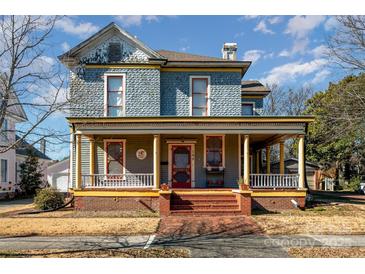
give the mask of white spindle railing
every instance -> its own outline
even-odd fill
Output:
[[[82,175],[82,184],[83,188],[144,188],[153,187],[153,174],[149,174],[145,173],[146,174],[106,174]]]
[[[297,174],[251,174],[250,177],[250,187],[253,188],[298,188],[299,186],[299,175]]]

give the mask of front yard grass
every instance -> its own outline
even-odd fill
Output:
[[[160,219],[153,213],[149,214],[141,212],[139,213],[117,212],[109,212],[75,211],[71,209],[35,214],[13,215],[7,215],[0,218],[0,236],[59,236],[98,235],[102,236],[113,235],[136,235],[151,234],[156,232]]]
[[[288,252],[290,256],[298,258],[365,258],[365,248],[361,247],[342,247],[338,248],[328,247],[306,247],[302,248],[288,248]]]
[[[59,250],[55,249],[43,250],[4,250],[0,251],[0,258],[187,258],[191,256],[189,250],[180,248],[171,248],[161,249],[157,248],[143,249],[139,249],[133,248],[131,249],[114,249],[92,250]]]
[[[330,234],[334,235],[365,234],[365,206],[346,204],[339,204],[337,205],[332,205],[320,206],[304,210],[306,211],[294,210],[283,211],[279,213],[265,214],[257,214],[252,216],[265,233],[271,235],[302,234]]]

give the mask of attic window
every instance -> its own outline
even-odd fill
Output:
[[[121,54],[121,45],[118,43],[111,43],[109,44],[108,53],[108,58],[109,62],[118,62],[122,59]]]

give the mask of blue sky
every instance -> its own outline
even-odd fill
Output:
[[[87,38],[101,28],[113,21],[137,37],[153,49],[166,49],[204,55],[220,57],[223,42],[238,42],[238,59],[254,61],[244,79],[258,79],[263,82],[271,84],[275,83],[287,87],[311,86],[316,91],[325,89],[330,81],[336,81],[345,76],[343,72],[330,66],[323,54],[326,50],[326,38],[331,34],[336,23],[333,17],[325,16],[76,16],[62,18],[57,24],[50,41],[53,46],[52,51],[48,52],[49,57],[55,57]],[[69,132],[66,121],[62,116],[58,115],[45,122],[46,126]],[[61,147],[49,147],[48,155],[56,159],[60,159],[68,155],[68,144]]]

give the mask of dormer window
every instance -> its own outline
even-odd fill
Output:
[[[120,62],[122,58],[121,53],[121,45],[118,43],[110,43],[108,49],[108,61],[111,63],[116,62]]]
[[[210,81],[210,77],[208,76],[191,76],[190,81],[191,106],[191,115],[194,116],[209,116],[209,109]]]
[[[105,93],[104,98],[105,112],[105,116],[114,117],[119,117],[124,115],[125,103],[124,105],[125,87],[125,74],[110,74],[104,76],[105,82]]]
[[[242,103],[242,115],[245,116],[252,116],[254,115],[255,107],[255,103],[253,102],[244,102],[246,103]]]

